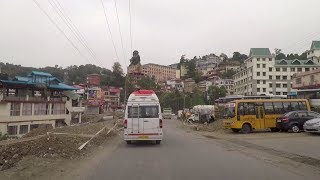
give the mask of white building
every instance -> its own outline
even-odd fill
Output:
[[[203,75],[207,74],[207,72],[211,71],[217,68],[217,67],[221,61],[220,57],[214,56],[210,56],[208,57],[204,60],[198,60],[196,64],[196,68],[197,70],[202,72]]]
[[[310,49],[307,53],[307,58],[312,60],[317,63],[320,63],[320,41],[313,41]]]
[[[233,79],[217,79],[216,81],[215,79],[214,85],[218,86],[219,88],[223,86],[227,91],[227,95],[233,95],[233,89],[234,83]]]
[[[275,57],[270,52],[269,48],[251,48],[250,52],[249,57],[244,63],[242,69],[233,76],[234,82],[234,94],[239,95],[258,95],[263,94],[286,95],[292,91],[292,77],[294,73],[308,71],[316,69],[320,66],[312,60],[275,60]]]

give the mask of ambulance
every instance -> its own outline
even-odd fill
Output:
[[[153,90],[139,90],[130,94],[127,103],[125,111],[124,128],[124,140],[129,144],[135,141],[153,141],[157,144],[161,144],[160,143],[163,137],[163,133],[162,129],[163,125],[161,109],[158,97]]]

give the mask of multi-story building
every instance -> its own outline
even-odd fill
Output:
[[[317,63],[320,64],[320,41],[313,41],[311,45],[310,49],[307,53],[307,58],[312,60]]]
[[[166,80],[175,79],[176,77],[176,69],[168,66],[166,66],[155,64],[150,63],[148,64],[142,65],[142,73],[150,77],[152,77],[154,78],[156,82],[165,82]]]
[[[292,91],[292,77],[294,73],[308,71],[316,69],[320,66],[311,59],[307,60],[283,60],[275,60],[275,56],[271,54],[269,48],[251,48],[250,52],[249,57],[244,63],[242,69],[233,76],[234,82],[234,94],[241,95],[254,95],[267,94],[282,95],[286,95]]]
[[[116,110],[117,109],[121,108],[120,98],[121,88],[111,87],[107,87],[109,88],[103,88],[105,97],[106,107],[107,111],[111,112]]]
[[[217,69],[217,67],[221,61],[220,57],[214,56],[211,56],[207,57],[208,58],[202,60],[198,60],[196,64],[196,69],[201,72],[203,73],[201,74],[207,74],[207,72],[208,72],[215,69],[216,67]]]
[[[204,92],[208,91],[209,87],[213,85],[213,82],[206,80],[202,81],[200,81],[197,86],[200,91]]]
[[[101,80],[101,78],[99,74],[91,74],[87,75],[87,85],[90,86],[100,86]]]
[[[221,62],[219,65],[218,69],[220,73],[223,73],[227,71],[232,70],[235,72],[239,70],[240,70],[240,63],[237,61],[231,61],[229,62]]]
[[[85,108],[81,106],[80,96],[72,91],[76,90],[76,88],[67,85],[63,83],[57,78],[48,73],[33,71],[28,77],[17,76],[12,80],[0,80],[0,133],[16,136],[20,136],[27,133],[32,129],[44,126],[53,128],[64,125],[69,125],[73,122],[81,122],[81,115],[85,110]]]
[[[233,79],[217,79],[216,81],[215,79],[214,85],[219,87],[223,87],[221,86],[225,87],[225,88],[227,91],[227,95],[233,95],[233,89],[234,83]]]
[[[184,82],[184,92],[191,93],[189,92],[193,92],[196,86],[196,85],[195,81],[191,78],[187,78],[189,79],[185,79]]]
[[[170,86],[172,90],[176,90],[180,92],[182,92],[184,88],[184,84],[182,80],[178,79],[174,79],[172,80],[168,80],[166,83],[166,85]]]

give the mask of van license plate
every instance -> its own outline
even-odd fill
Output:
[[[277,122],[281,122],[281,119],[278,119]]]
[[[149,136],[140,136],[137,138],[142,139],[146,140],[149,139]]]

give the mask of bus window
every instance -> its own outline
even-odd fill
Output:
[[[284,112],[285,113],[292,111],[293,111],[293,107],[292,107],[290,102],[283,102]]]
[[[244,103],[239,103],[238,106],[238,114],[241,115],[245,115]]]
[[[298,102],[299,105],[299,109],[302,110],[307,110],[306,103],[307,102]]]
[[[265,102],[264,104],[264,108],[265,114],[274,114],[274,111],[272,102]]]
[[[284,111],[282,102],[273,102],[274,108],[274,113],[277,114],[284,114]]]
[[[248,115],[256,115],[255,110],[255,103],[244,103],[244,105],[246,108],[245,114]]]
[[[294,111],[301,110],[299,106],[298,102],[291,102],[291,105],[293,109],[291,110]]]

